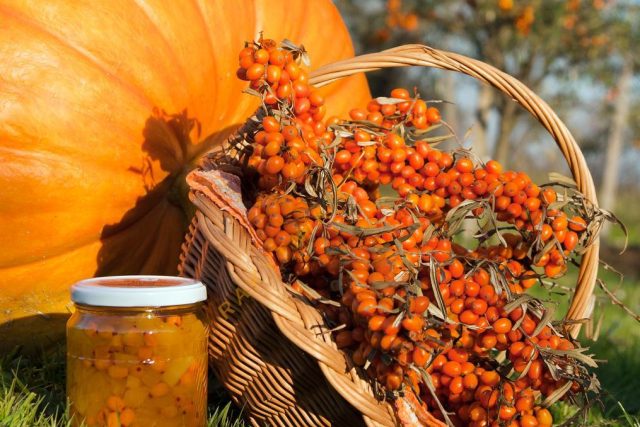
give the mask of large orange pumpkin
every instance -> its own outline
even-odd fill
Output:
[[[271,0],[116,1],[88,2],[72,1],[0,0],[0,337],[0,349],[8,349],[21,340],[42,343],[37,334],[48,334],[56,313],[66,313],[69,284],[88,276],[136,273],[174,274],[188,216],[183,178],[201,154],[224,139],[256,108],[256,99],[241,93],[244,84],[236,79],[237,53],[244,41],[256,38],[260,31],[277,40],[288,38],[306,46],[315,67],[353,54],[351,42],[339,14],[330,0],[297,1]],[[333,114],[365,100],[369,91],[362,76],[335,84],[324,91]]]

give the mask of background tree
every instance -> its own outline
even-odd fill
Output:
[[[633,145],[624,143],[633,139],[628,132],[629,115],[632,105],[632,81],[636,72],[640,67],[640,59],[635,51],[640,41],[640,23],[638,22],[640,7],[637,3],[625,4],[615,10],[615,25],[608,30],[614,37],[615,43],[611,44],[610,55],[604,59],[600,71],[603,75],[601,80],[609,83],[612,103],[610,125],[606,145],[600,191],[600,203],[603,208],[613,210],[616,203],[622,154],[626,149],[633,149]],[[604,229],[608,233],[610,229]]]

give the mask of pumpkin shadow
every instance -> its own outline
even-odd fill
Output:
[[[12,353],[24,355],[31,355],[44,352],[56,346],[65,338],[65,327],[70,314],[66,313],[51,313],[45,314],[40,314],[13,319],[0,325],[0,356],[5,356]],[[20,337],[20,342],[12,339],[12,337]]]
[[[140,164],[127,166],[127,171],[138,176],[145,193],[137,199],[134,206],[125,213],[119,221],[103,226],[100,236],[101,247],[97,255],[97,267],[93,276],[105,276],[139,274],[176,275],[180,249],[194,210],[188,198],[188,186],[185,179],[189,171],[197,165],[197,160],[209,150],[216,141],[220,141],[237,129],[238,125],[229,126],[201,139],[201,126],[198,120],[189,116],[187,110],[174,114],[170,114],[155,108],[146,121],[142,131],[143,141],[142,146],[143,154]],[[155,176],[162,171],[162,177]],[[197,145],[192,141],[200,141]]]

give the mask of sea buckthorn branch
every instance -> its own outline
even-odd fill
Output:
[[[272,253],[291,289],[315,302],[333,333],[336,345],[350,355],[352,362],[385,391],[381,395],[389,400],[411,391],[437,417],[453,424],[551,426],[551,415],[541,404],[598,388],[587,372],[594,362],[569,338],[564,337],[552,323],[553,309],[524,292],[541,280],[558,278],[597,231],[592,224],[604,216],[572,190],[561,194],[552,186],[537,186],[524,172],[506,171],[495,160],[480,164],[468,150],[443,151],[435,145],[452,135],[427,136],[442,125],[439,110],[405,89],[394,89],[389,96],[372,99],[365,108],[351,109],[348,120],[324,117],[324,102],[308,84],[300,51],[263,39],[244,48],[239,57],[238,76],[250,82],[251,93],[261,97],[263,105],[251,131],[245,132],[247,168],[258,176],[258,192],[247,216],[267,252]],[[475,247],[454,242],[458,231],[467,219],[474,217],[481,227]],[[396,192],[398,197],[381,198],[380,189],[386,185]]]

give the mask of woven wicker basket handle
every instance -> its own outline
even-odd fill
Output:
[[[564,156],[580,191],[597,207],[597,200],[595,186],[583,155],[575,140],[565,125],[545,102],[527,87],[515,78],[485,63],[457,54],[439,50],[423,45],[405,45],[377,53],[364,55],[337,62],[318,68],[310,74],[310,83],[318,87],[328,84],[340,78],[361,72],[366,72],[383,68],[411,66],[423,66],[455,71],[471,76],[498,89],[506,94],[528,111],[544,126],[553,137]],[[571,304],[565,318],[572,321],[590,316],[590,300],[593,293],[598,267],[599,240],[595,239],[584,253],[580,267],[578,281]],[[578,332],[580,325],[572,325],[571,330],[574,334]]]

